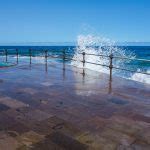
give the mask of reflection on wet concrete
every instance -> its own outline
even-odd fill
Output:
[[[109,80],[108,91],[109,94],[113,93],[112,92],[112,82],[113,81]]]
[[[48,64],[46,59],[45,66],[45,71],[47,74],[48,70]]]
[[[63,80],[65,80],[65,78],[66,66],[65,61],[63,61]]]
[[[84,86],[85,80],[85,69],[83,67],[82,78],[83,76],[82,82]]]
[[[149,85],[113,77],[112,83],[109,80],[109,76],[105,74],[95,72],[85,69],[79,69],[69,66],[66,64],[50,64],[46,63],[42,65],[35,65],[33,62],[32,65],[21,65],[10,68],[5,68],[0,70],[0,150],[49,150],[86,150],[101,150],[106,149],[110,150],[123,149],[150,149],[150,98],[150,90]]]

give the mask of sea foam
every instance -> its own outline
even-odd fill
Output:
[[[81,61],[83,60],[83,56],[80,54],[84,52],[87,54],[95,54],[93,55],[86,55],[85,58],[86,62],[88,62],[100,64],[109,66],[110,62],[108,55],[113,54],[114,56],[123,57],[127,57],[127,56],[131,58],[132,57],[133,59],[134,55],[133,54],[128,52],[124,49],[115,46],[115,42],[107,38],[104,38],[92,35],[79,35],[78,37],[76,50],[73,59],[78,60],[76,61],[72,61],[71,64],[81,68],[83,67],[83,63]],[[85,63],[85,68],[91,69],[96,71],[108,73],[108,67],[106,67],[98,65],[94,65],[89,63]],[[118,59],[113,59],[113,65],[116,67],[123,67],[125,66],[125,62],[130,62],[130,60]],[[103,56],[93,56],[95,55],[105,55]],[[117,70],[114,70],[113,73],[118,72]],[[106,56],[108,57],[105,57]]]
[[[110,64],[110,62],[109,57],[105,57],[105,56],[109,56],[111,53],[114,56],[120,57],[135,58],[135,54],[130,51],[127,51],[127,50],[120,47],[117,47],[114,41],[110,40],[110,39],[92,35],[79,35],[77,39],[77,44],[73,58],[73,59],[77,61],[72,61],[71,64],[80,68],[83,68],[83,57],[81,53],[85,52],[87,54],[94,54],[92,55],[85,55],[85,61],[88,62],[94,63],[94,64],[86,63],[85,62],[84,68],[86,68],[92,70],[109,74],[109,68],[101,65],[105,65],[109,66]],[[122,70],[117,69],[113,69],[113,74],[117,76],[119,76],[133,80],[141,82],[150,84],[150,79],[148,75],[136,73],[132,74],[131,72],[127,72]],[[131,60],[125,59],[114,58],[113,61],[113,66],[117,67],[118,68],[123,68],[127,69],[132,70],[127,64],[129,64]],[[97,55],[104,55],[103,57],[101,56],[94,56]],[[100,65],[95,65],[95,62],[97,64],[102,64]]]
[[[130,79],[133,80],[144,83],[150,84],[150,75],[142,74],[138,73],[134,73]],[[146,72],[150,74],[150,70],[149,70]]]

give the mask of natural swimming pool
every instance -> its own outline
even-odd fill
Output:
[[[4,67],[8,67],[16,65],[15,64],[7,62],[1,62],[0,64],[0,68]]]

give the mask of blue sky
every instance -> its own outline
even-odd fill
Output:
[[[150,1],[148,0],[0,0],[0,43],[19,42],[71,42],[76,40],[76,37],[80,34],[94,34],[107,37],[112,39],[116,41],[144,41],[150,42]]]

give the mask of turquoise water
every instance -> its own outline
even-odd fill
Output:
[[[12,63],[0,62],[0,67],[9,67],[15,65]]]

